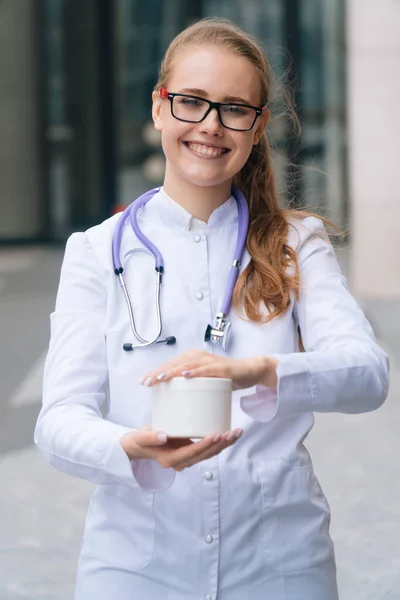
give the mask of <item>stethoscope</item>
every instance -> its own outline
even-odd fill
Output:
[[[127,304],[132,332],[140,344],[125,343],[122,348],[126,351],[130,351],[136,348],[142,348],[157,344],[164,344],[171,345],[176,343],[176,339],[173,335],[160,340],[162,329],[162,321],[160,305],[160,294],[162,278],[164,271],[164,261],[162,255],[156,247],[140,230],[137,220],[138,210],[151,200],[160,188],[155,188],[143,194],[127,207],[120,217],[113,235],[112,244],[112,255],[114,270],[119,279]],[[121,243],[124,225],[128,218],[135,234],[145,247],[154,256],[156,276],[156,304],[158,328],[157,334],[152,341],[145,340],[137,332],[130,298],[123,275],[124,270],[121,264],[120,257]],[[247,202],[243,194],[236,187],[232,185],[232,194],[236,201],[238,209],[238,234],[234,258],[232,265],[229,272],[228,282],[221,310],[217,313],[215,327],[209,324],[206,329],[204,340],[216,344],[220,344],[225,352],[231,328],[231,324],[228,320],[234,289],[239,273],[248,230],[249,214]]]

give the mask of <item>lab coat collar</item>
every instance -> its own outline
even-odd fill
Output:
[[[206,229],[221,229],[237,223],[238,218],[238,214],[236,202],[233,196],[232,196],[216,209],[212,213],[207,223],[193,217],[190,212],[184,208],[167,195],[162,187],[153,198],[139,211],[140,217],[146,220],[150,220],[155,224],[162,226],[169,229],[177,229],[189,231],[193,229],[200,229],[202,225]]]

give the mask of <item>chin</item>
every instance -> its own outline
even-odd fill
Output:
[[[194,173],[181,171],[181,176],[187,181],[194,185],[201,187],[205,187],[218,186],[223,184],[227,181],[232,179],[234,175],[232,174],[222,174],[221,172],[212,174],[208,173],[204,173],[198,172]]]
[[[195,186],[207,188],[208,187],[214,187],[222,185],[230,178],[226,178],[220,179],[222,178],[193,177],[185,177],[186,181]]]

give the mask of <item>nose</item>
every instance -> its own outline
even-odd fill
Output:
[[[206,133],[210,135],[222,135],[223,131],[223,127],[219,119],[218,113],[215,107],[211,109],[211,110],[205,119],[199,123],[201,133]]]

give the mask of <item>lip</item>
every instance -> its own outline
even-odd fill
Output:
[[[183,142],[185,145],[190,144],[194,144],[206,146],[224,150],[226,151],[230,151],[230,148],[225,147],[214,143],[201,141],[191,140],[184,140]]]
[[[231,149],[215,144],[201,142],[193,141],[183,141],[182,143],[191,155],[204,160],[219,160],[224,157],[228,155],[231,151]],[[198,153],[193,150],[189,147],[189,144],[196,144],[217,149],[224,150],[217,156],[209,156],[205,154]]]

